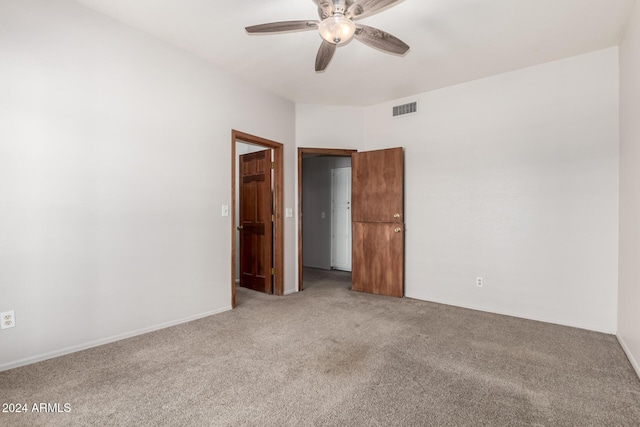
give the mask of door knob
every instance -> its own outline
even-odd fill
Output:
[[[237,226],[237,230],[243,230],[244,227],[242,226]]]
[[[402,230],[402,228],[398,227],[394,229],[395,234],[396,233],[400,233]]]
[[[396,219],[401,217],[401,214],[399,213],[397,213],[392,217],[396,218]]]

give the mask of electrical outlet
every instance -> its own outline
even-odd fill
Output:
[[[479,287],[483,287],[484,283],[484,281],[482,277],[476,277],[476,286]]]
[[[0,329],[5,329],[12,328],[16,326],[15,321],[15,312],[13,310],[9,311],[0,313]]]

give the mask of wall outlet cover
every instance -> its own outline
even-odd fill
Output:
[[[15,312],[13,310],[9,311],[0,313],[0,329],[6,329],[15,327]]]

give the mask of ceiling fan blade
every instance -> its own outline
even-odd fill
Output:
[[[323,42],[318,51],[316,59],[315,68],[316,72],[325,70],[332,58],[334,54],[336,49],[336,45],[323,40]]]
[[[361,42],[368,45],[393,54],[404,55],[410,48],[408,45],[396,37],[386,32],[373,27],[357,24],[354,37]]]
[[[358,19],[370,16],[384,9],[402,1],[403,0],[359,0],[351,5],[346,11],[345,16],[351,19]]]
[[[245,30],[249,33],[267,33],[291,31],[316,29],[318,26],[318,21],[305,21],[290,21],[276,22],[257,25],[246,27]]]

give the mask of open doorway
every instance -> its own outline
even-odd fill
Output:
[[[304,267],[328,271],[333,270],[351,271],[351,226],[350,207],[351,185],[351,154],[357,150],[305,148],[298,148],[298,211],[299,219],[298,238],[299,242],[298,269],[299,291],[304,290]]]
[[[352,260],[351,289],[355,291],[402,298],[404,293],[404,150],[401,146],[369,151],[305,148],[298,148],[298,225],[299,250],[298,254],[299,290],[304,290],[304,243],[303,232],[305,213],[303,207],[305,197],[302,182],[305,156],[314,155],[339,156],[351,155],[352,181],[351,223],[352,227]],[[308,242],[313,246],[316,242]]]
[[[268,266],[259,261],[255,264],[262,266],[258,276],[266,276],[266,283],[275,295],[284,295],[283,268],[284,241],[283,224],[283,145],[279,143],[238,131],[232,129],[231,149],[232,153],[231,164],[232,181],[231,196],[231,247],[232,261],[231,301],[232,307],[236,307],[236,282],[239,278],[239,272],[238,251],[242,228],[239,223],[240,213],[238,207],[240,199],[240,179],[237,173],[243,169],[239,167],[241,156],[258,163],[264,179],[267,175],[272,183],[262,190],[269,199],[266,209],[270,215],[263,215],[262,224],[252,224],[252,232],[261,227],[263,240],[255,239],[265,250],[269,250]],[[244,181],[256,181],[258,173]],[[262,253],[260,248],[256,253]],[[262,153],[262,156],[254,156]]]

